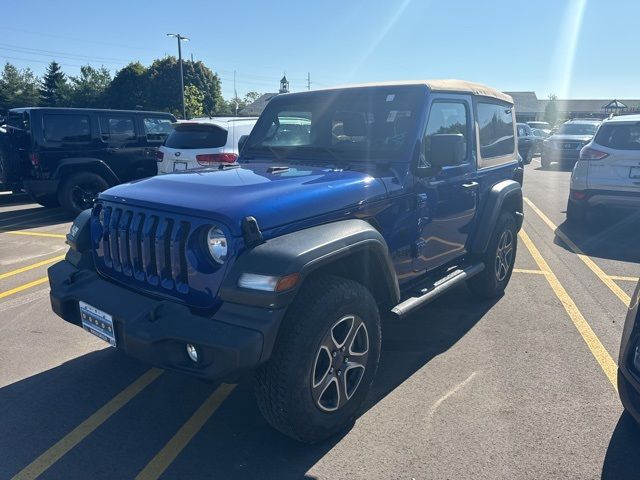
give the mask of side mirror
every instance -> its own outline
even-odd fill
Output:
[[[466,146],[464,136],[459,134],[432,134],[430,141],[430,153],[427,161],[434,167],[442,168],[448,166],[455,166],[460,164],[464,161],[466,153]]]
[[[250,136],[245,134],[240,137],[238,141],[238,150],[239,154],[242,154],[242,151],[249,137]]]

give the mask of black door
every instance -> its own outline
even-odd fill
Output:
[[[136,126],[135,115],[123,113],[108,113],[100,115],[100,138],[103,146],[101,158],[114,172],[122,182],[146,177],[150,175],[149,163],[145,156],[143,135]]]

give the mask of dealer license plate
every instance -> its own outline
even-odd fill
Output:
[[[114,325],[112,316],[90,305],[83,302],[79,302],[82,325],[83,329],[103,340],[112,346],[116,347],[116,341]]]
[[[629,177],[633,179],[640,179],[640,167],[631,167]]]
[[[183,171],[187,169],[187,163],[185,162],[174,162],[174,171]]]

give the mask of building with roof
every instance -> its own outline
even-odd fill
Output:
[[[280,87],[278,92],[274,93],[267,93],[263,94],[259,97],[253,102],[244,108],[240,110],[239,114],[243,116],[259,116],[266,107],[267,103],[274,97],[278,95],[278,94],[289,93],[289,82],[287,79],[285,74],[280,81]]]
[[[558,119],[583,118],[605,118],[612,114],[618,114],[635,113],[640,112],[640,99],[621,100],[601,99],[557,99]],[[517,91],[513,92],[505,92],[513,98],[516,111],[517,121],[522,122],[538,120],[544,120],[545,108],[550,100],[546,99],[538,99],[537,95],[532,91]]]

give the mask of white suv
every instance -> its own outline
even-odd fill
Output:
[[[169,134],[164,143],[157,151],[158,173],[160,174],[206,167],[214,167],[224,164],[235,163],[238,157],[238,141],[241,136],[249,134],[257,121],[257,117],[217,117],[219,118],[194,119],[175,123],[173,132]]]
[[[571,222],[581,222],[588,218],[587,214],[594,208],[611,207],[621,207],[640,211],[640,115],[626,115],[614,117],[603,122],[592,140],[581,149],[579,159],[574,168],[571,177],[570,192],[567,209],[567,219]]]

